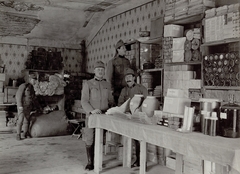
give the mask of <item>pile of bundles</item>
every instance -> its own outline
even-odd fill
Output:
[[[168,22],[175,20],[187,18],[195,15],[204,14],[205,11],[211,8],[215,7],[215,0],[166,0],[165,5],[166,3],[165,10],[165,14],[164,21],[165,23]]]
[[[236,4],[226,5],[221,7],[215,8],[205,11],[205,17],[204,34],[205,42],[210,42],[217,41],[225,39],[239,38],[240,36],[240,24],[239,26],[240,20],[240,2]]]
[[[34,83],[34,88],[36,95],[50,96],[55,95],[59,95],[64,94],[64,88],[66,85],[66,83],[61,76],[62,75],[55,74],[54,75],[50,75],[48,81],[36,81],[35,85]]]
[[[189,29],[184,31],[184,27],[180,25],[176,25],[170,24],[172,25],[165,25],[164,27],[163,52],[164,59],[165,63],[177,62],[181,62],[200,61],[201,59],[200,47],[202,34],[201,36],[201,33],[200,28],[195,27],[197,28]]]

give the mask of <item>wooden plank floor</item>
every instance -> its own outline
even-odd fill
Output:
[[[77,137],[65,136],[61,136],[40,138],[36,138],[26,139],[18,142],[15,138],[16,134],[6,134],[0,133],[0,174],[67,174],[94,174],[94,171],[85,171],[84,168],[87,162],[84,142],[81,140],[77,140]],[[116,166],[116,164],[120,164],[122,162],[117,161],[113,155],[104,156],[104,163],[106,167],[103,169],[102,174],[138,174],[139,172],[138,168],[124,168],[120,166]],[[157,165],[152,163],[148,163],[148,174],[173,174],[174,171],[162,166]]]

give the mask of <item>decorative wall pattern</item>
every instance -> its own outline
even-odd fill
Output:
[[[0,44],[0,59],[1,57],[0,63],[5,65],[6,82],[6,86],[8,84],[8,80],[9,78],[14,79],[21,78],[23,77],[25,73],[24,68],[25,70],[25,63],[27,59],[29,52],[33,50],[37,50],[38,47],[34,46],[30,46],[28,52],[26,45],[3,44],[2,44]],[[65,70],[72,73],[82,72],[82,59],[81,50],[64,48],[59,48],[41,47],[47,50],[49,50],[60,51],[63,58],[64,66],[64,70]]]
[[[90,44],[88,44],[86,50],[87,54],[87,58],[86,63],[87,64],[86,71],[89,72],[93,72],[93,65],[96,60],[102,60],[107,66],[107,62],[115,56],[115,50],[114,46],[118,40],[122,39],[125,42],[131,39],[135,39],[139,37],[139,31],[150,31],[151,19],[155,18],[163,14],[164,2],[163,0],[154,0],[154,1],[147,3],[143,5],[122,13],[112,17],[108,19],[96,35],[93,40],[86,42]]]

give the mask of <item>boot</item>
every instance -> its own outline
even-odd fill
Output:
[[[28,138],[29,134],[28,132],[29,124],[23,124],[22,129],[23,131],[22,138]]]
[[[88,161],[88,163],[85,168],[85,170],[93,170],[94,168],[94,145],[86,145],[86,149]]]
[[[132,169],[134,167],[139,167],[140,165],[140,142],[138,140],[134,140],[135,142],[135,152],[136,158],[135,162],[131,165]]]
[[[21,138],[20,134],[17,134],[16,139],[16,140],[20,141],[18,140],[21,140]]]

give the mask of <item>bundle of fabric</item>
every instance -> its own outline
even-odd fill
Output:
[[[66,114],[65,115],[65,111],[61,110],[57,110],[59,111],[54,111],[47,114],[37,115],[39,116],[34,117],[34,116],[30,119],[32,120],[32,124],[30,127],[30,133],[32,137],[40,137],[55,136],[66,135],[71,133],[68,130],[69,126]]]
[[[60,75],[56,74],[49,76],[49,81],[37,81],[35,85],[34,84],[34,89],[36,93],[36,95],[41,95],[46,96],[46,95],[50,96],[55,95],[60,95],[64,93],[64,88],[66,85],[66,83]]]

